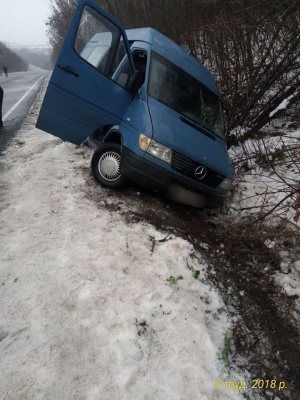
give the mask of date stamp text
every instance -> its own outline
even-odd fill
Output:
[[[215,389],[238,390],[245,390],[250,387],[252,389],[263,389],[276,390],[280,391],[286,389],[287,389],[287,385],[284,381],[280,381],[275,379],[270,380],[264,379],[254,379],[252,380],[250,385],[248,386],[246,382],[247,381],[224,381],[217,379],[215,382]]]

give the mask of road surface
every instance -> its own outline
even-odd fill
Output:
[[[8,77],[0,76],[0,85],[2,86],[4,93],[4,97],[2,109],[2,116],[4,125],[4,129],[0,131],[0,155],[4,151],[15,134],[21,126],[23,121],[35,100],[43,82],[48,73],[48,71],[37,69],[38,70],[15,73],[9,73]]]

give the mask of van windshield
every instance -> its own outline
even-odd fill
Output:
[[[224,123],[222,109],[218,96],[207,88],[196,79],[174,64],[155,52],[152,52],[151,59],[150,74],[148,88],[148,94],[155,99],[173,109],[197,124],[201,126],[223,138],[224,138]]]

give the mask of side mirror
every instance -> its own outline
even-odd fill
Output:
[[[229,150],[233,144],[235,140],[236,136],[235,134],[230,134],[227,139],[227,149]]]
[[[138,91],[144,82],[145,76],[141,71],[137,70],[136,70],[133,75],[131,81],[129,85],[129,89],[132,94],[135,95]]]

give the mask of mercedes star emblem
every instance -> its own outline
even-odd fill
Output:
[[[205,179],[203,178],[205,177],[207,173],[207,169],[203,166],[198,166],[200,167],[197,167],[194,174],[195,174],[195,178],[199,180]]]

